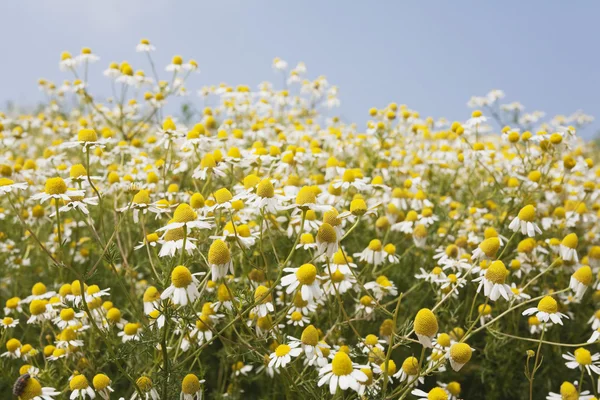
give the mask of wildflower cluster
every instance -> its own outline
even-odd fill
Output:
[[[338,89],[321,76],[311,80],[303,62],[292,68],[276,57],[273,70],[284,79],[283,89],[265,81],[256,88],[223,84],[199,89],[203,108],[193,106],[180,118],[166,114],[166,104],[176,96],[188,96],[187,81],[199,71],[197,62],[176,55],[165,68],[169,80],[162,80],[151,55],[155,47],[145,38],[135,47],[150,73],[124,62],[109,64],[104,74],[115,96],[99,101],[86,80],[100,58],[86,47],[76,56],[64,51],[58,64],[70,78],[60,86],[43,79],[38,84],[49,100],[37,114],[0,114],[0,258],[2,314],[0,318],[0,393],[12,393],[21,400],[102,399],[300,398],[456,399],[471,398],[590,399],[597,395],[600,355],[596,350],[600,337],[600,168],[595,166],[594,149],[574,134],[592,119],[582,113],[545,120],[542,112],[527,113],[519,103],[501,104],[501,90],[469,101],[476,109],[466,121],[425,118],[407,106],[394,103],[370,110],[366,129],[329,115],[338,104]],[[492,133],[491,118],[501,126],[501,132]]]

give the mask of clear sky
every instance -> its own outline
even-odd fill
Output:
[[[526,106],[526,111],[542,110],[550,114],[569,114],[580,109],[598,119],[584,134],[589,137],[600,129],[600,87],[598,46],[600,35],[600,2],[596,1],[391,1],[183,1],[125,0],[79,1],[73,0],[1,1],[0,8],[0,105],[12,100],[20,104],[32,105],[42,98],[37,89],[37,78],[44,77],[59,82],[73,77],[58,70],[59,54],[65,49],[77,54],[84,45],[102,58],[92,71],[97,77],[91,80],[92,93],[107,84],[101,74],[108,62],[128,60],[135,68],[148,69],[143,55],[135,53],[135,46],[142,37],[149,38],[158,49],[154,54],[159,65],[166,65],[174,54],[196,59],[202,72],[187,85],[194,93],[200,86],[221,83],[257,85],[261,81],[278,79],[271,68],[272,58],[279,56],[293,65],[304,60],[311,78],[322,74],[339,87],[342,106],[339,112],[346,119],[364,124],[369,106],[383,106],[392,101],[407,105],[427,116],[467,119],[470,111],[465,105],[471,95],[484,95],[491,89],[504,89],[507,101],[519,101]]]

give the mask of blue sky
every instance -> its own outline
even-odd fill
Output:
[[[158,49],[154,55],[159,65],[165,65],[174,54],[196,59],[202,72],[189,83],[190,90],[221,82],[255,85],[262,81],[279,79],[270,68],[273,57],[278,56],[294,65],[299,61],[305,61],[310,76],[325,75],[331,83],[339,86],[342,107],[339,112],[346,119],[364,124],[369,106],[383,106],[392,101],[407,105],[427,116],[465,119],[470,115],[466,103],[471,95],[483,95],[493,88],[503,89],[507,93],[506,101],[521,101],[528,111],[542,110],[550,114],[569,114],[579,109],[600,119],[600,86],[598,50],[600,3],[595,1],[430,1],[376,1],[196,1],[110,0],[96,1],[55,0],[51,1],[4,1],[0,6],[3,21],[0,25],[2,61],[0,65],[0,105],[9,100],[30,106],[42,98],[35,83],[41,76],[58,82],[72,78],[58,70],[59,54],[65,49],[77,54],[82,46],[90,46],[102,59],[92,70],[92,92],[109,87],[101,73],[109,61],[127,60],[136,68],[148,69],[145,59],[133,50],[141,37],[148,37]],[[583,135],[589,137],[600,129],[600,121],[596,121]]]

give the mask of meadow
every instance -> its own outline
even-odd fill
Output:
[[[294,66],[279,58],[273,59],[273,81],[254,87],[241,84],[195,87],[189,82],[202,66],[177,54],[167,66],[154,63],[154,45],[144,38],[132,50],[132,62],[108,62],[90,49],[61,53],[57,67],[65,73],[63,84],[40,79],[38,84],[47,99],[36,112],[0,112],[0,398],[27,400],[78,399],[410,399],[445,400],[470,399],[595,399],[598,392],[600,325],[600,172],[597,146],[576,136],[593,118],[582,113],[554,116],[528,111],[518,102],[504,103],[501,89],[470,99],[460,122],[425,116],[403,104],[372,105],[366,126],[336,117],[340,99],[338,88],[300,63]],[[100,97],[87,82],[90,75],[102,75],[113,96]],[[185,95],[190,99],[181,112],[168,112],[167,104]]]

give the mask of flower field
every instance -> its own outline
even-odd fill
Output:
[[[337,118],[338,88],[300,63],[294,67],[278,57],[273,62],[272,81],[253,87],[242,85],[194,86],[200,63],[175,55],[167,66],[154,63],[154,44],[143,39],[132,52],[133,62],[109,63],[85,47],[79,54],[62,52],[58,66],[64,73],[65,82],[38,81],[47,101],[34,112],[0,112],[0,398],[27,400],[76,399],[440,399],[596,399],[600,369],[600,172],[597,148],[576,136],[593,118],[582,113],[550,117],[539,111],[528,113],[520,103],[504,103],[500,89],[470,100],[462,121],[423,116],[406,105],[392,103],[365,110],[366,125]],[[110,96],[97,95],[87,76],[102,75]],[[175,111],[172,102],[191,94],[182,111]]]

